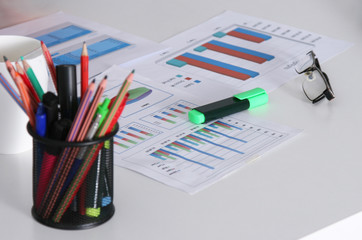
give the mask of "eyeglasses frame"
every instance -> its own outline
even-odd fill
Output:
[[[307,74],[309,72],[318,71],[318,72],[321,76],[326,86],[326,88],[320,95],[313,99],[309,98],[303,87],[303,91],[307,98],[314,104],[326,97],[329,100],[331,100],[335,98],[334,92],[333,91],[328,77],[326,73],[322,71],[320,66],[319,61],[314,52],[311,50],[305,55],[311,55],[313,62],[311,66],[300,72],[296,71],[299,74],[303,74],[303,73]]]

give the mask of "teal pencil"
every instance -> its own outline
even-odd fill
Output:
[[[30,66],[24,58],[25,57],[21,57],[22,62],[25,70],[26,74],[28,77],[40,100],[42,100],[42,98],[44,94],[44,92],[41,86],[40,85],[38,80],[35,74]]]

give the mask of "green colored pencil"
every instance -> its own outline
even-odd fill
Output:
[[[44,92],[34,72],[30,66],[24,58],[23,55],[21,58],[23,65],[24,68],[28,77],[36,92],[40,100],[42,101],[42,98],[44,94]]]

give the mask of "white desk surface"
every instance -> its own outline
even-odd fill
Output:
[[[362,111],[361,107],[362,77],[361,71],[362,55],[362,2],[358,0],[329,1],[323,0],[307,0],[301,1],[279,0],[272,1],[262,0],[247,1],[241,0],[182,0],[177,1],[167,0],[101,0],[64,0],[60,1],[48,0],[16,0],[0,2],[1,28],[59,11],[87,18],[159,42],[200,23],[228,9],[245,14],[263,18],[355,43],[352,48],[323,64],[323,70],[328,73],[337,98],[331,102],[325,101],[315,106],[307,102],[301,90],[301,79],[295,79],[270,94],[270,102],[267,109],[260,117],[298,128],[304,129],[303,133],[264,155],[252,163],[203,191],[192,196],[125,169],[115,167],[115,200],[116,214],[109,222],[91,230],[73,231],[56,230],[37,223],[32,217],[30,211],[32,205],[31,188],[31,151],[16,155],[0,155],[0,229],[1,239],[54,239],[108,239],[146,240],[208,239],[287,240],[300,238],[359,212],[362,210],[362,160],[361,155]]]

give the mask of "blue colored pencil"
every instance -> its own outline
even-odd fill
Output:
[[[3,75],[0,72],[0,82],[5,89],[13,99],[25,113],[26,113],[23,102],[22,101],[20,96],[19,95],[12,87]]]

